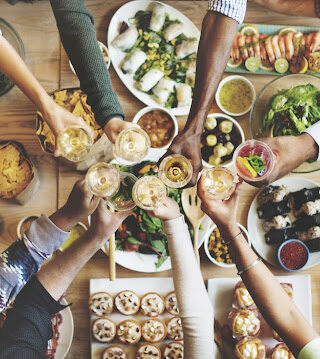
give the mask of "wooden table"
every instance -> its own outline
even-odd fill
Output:
[[[16,239],[16,226],[21,218],[28,215],[44,213],[49,214],[65,202],[74,183],[81,175],[61,165],[51,157],[42,153],[35,134],[35,111],[28,99],[15,87],[10,93],[0,98],[0,139],[14,139],[22,142],[34,160],[39,170],[41,185],[34,199],[23,207],[0,199],[0,214],[4,220],[4,227],[0,235],[0,250],[3,250]],[[42,1],[31,4],[19,3],[13,7],[2,1],[0,5],[0,15],[15,27],[25,44],[27,64],[45,88],[49,91],[80,84],[69,68],[67,57],[60,43],[55,21],[48,1]],[[87,307],[89,278],[108,277],[108,259],[100,250],[80,272],[68,290],[67,300],[73,303],[72,308],[75,326],[73,344],[67,358],[72,359],[89,358],[89,317]],[[95,23],[98,39],[105,43],[108,25],[113,14],[124,1],[98,0],[87,0],[86,4],[95,17]],[[305,25],[307,20],[309,26],[319,26],[319,20],[278,15],[250,4],[247,11],[246,22],[289,25]],[[126,113],[127,119],[131,120],[136,112],[145,106],[124,87],[112,67],[110,71],[113,84]],[[167,3],[177,8],[190,18],[200,30],[203,16],[206,12],[207,1],[167,1]],[[303,272],[312,276],[313,310],[313,321],[316,330],[320,331],[320,273],[317,267]],[[236,275],[235,269],[226,270],[211,264],[201,248],[201,269],[205,279],[216,277],[232,277]],[[238,221],[245,225],[249,206],[258,190],[244,184],[239,208]],[[248,75],[254,84],[257,92],[274,76]],[[142,277],[151,275],[133,272],[117,265],[117,277]],[[249,139],[249,116],[247,114],[238,120]],[[320,172],[299,176],[320,182]],[[171,276],[171,271],[155,274],[151,276]],[[277,275],[285,273],[272,267],[273,273]],[[184,126],[185,118],[179,118],[180,127]],[[219,111],[214,104],[212,111]]]

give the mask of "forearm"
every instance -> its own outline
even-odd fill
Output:
[[[213,311],[205,287],[200,269],[195,257],[187,225],[186,225],[182,216],[173,220],[163,222],[163,227],[167,237],[172,267],[174,285],[179,307],[179,314],[182,320],[184,336],[185,350],[186,359],[213,357]]]
[[[310,17],[317,17],[314,4],[314,0],[251,0],[251,2],[266,8],[272,11],[289,15],[303,16]]]
[[[263,316],[270,325],[284,340],[294,355],[297,355],[306,344],[319,336],[317,334],[282,288],[278,281],[264,264],[261,262],[241,275],[242,279]],[[229,245],[229,250],[234,261],[237,267],[240,271],[252,264],[258,257],[250,247],[243,236],[239,236]],[[236,224],[229,223],[227,226],[220,226],[220,229],[222,237],[228,239],[232,238],[238,234],[240,230]]]
[[[203,21],[201,38],[200,40],[197,58],[197,68],[195,85],[192,105],[185,129],[186,131],[200,135],[202,134],[204,122],[214,99],[215,93],[230,56],[231,48],[237,29],[238,23],[234,20],[221,14],[209,10]]]

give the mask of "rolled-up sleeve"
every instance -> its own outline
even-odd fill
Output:
[[[212,11],[220,13],[231,18],[235,20],[240,24],[243,22],[245,16],[246,10],[247,0],[209,0],[208,3],[208,11]]]
[[[318,146],[318,155],[317,160],[320,161],[320,119],[319,121],[311,126],[307,129],[304,131],[307,133],[312,137]]]

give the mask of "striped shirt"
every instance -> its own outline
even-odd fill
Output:
[[[218,12],[235,20],[240,24],[243,22],[245,16],[247,0],[209,0],[208,3],[208,10]]]

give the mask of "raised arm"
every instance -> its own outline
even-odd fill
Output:
[[[162,219],[163,229],[167,236],[168,244],[172,266],[172,272],[179,309],[179,316],[181,317],[184,337],[184,359],[213,358],[213,309],[208,297],[199,266],[195,257],[189,232],[183,216],[179,213],[179,206],[171,199],[167,198],[166,202],[160,207],[150,214]]]
[[[301,16],[312,17],[317,17],[316,6],[317,2],[320,6],[319,0],[248,0],[251,2],[266,8],[275,12],[281,13],[287,15]]]
[[[236,223],[236,213],[240,191],[240,185],[237,189],[233,196],[227,201],[215,201],[210,199],[203,190],[203,180],[201,177],[198,187],[198,194],[202,202],[202,208],[204,212],[208,214],[218,227],[223,238],[228,242],[233,238],[229,246],[229,250],[238,270],[242,272],[241,277],[262,315],[268,323],[280,336],[281,336],[296,358],[301,350],[319,336],[282,288],[277,280],[265,265],[261,262],[255,262],[258,258],[243,236],[238,234],[241,232]],[[250,269],[243,271],[245,269],[254,263],[258,263]],[[318,356],[310,356],[310,359],[316,359]]]

